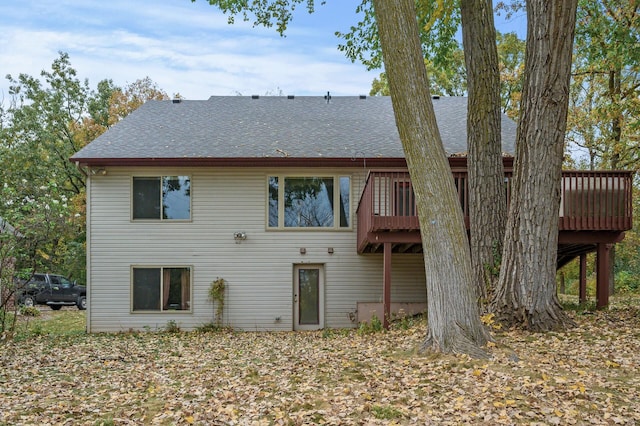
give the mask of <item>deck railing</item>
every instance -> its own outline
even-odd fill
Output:
[[[630,229],[632,225],[632,172],[622,171],[563,171],[561,189],[562,198],[559,214],[559,230],[594,230],[621,231]],[[360,235],[364,235],[368,232],[391,231],[414,231],[419,229],[412,183],[408,171],[404,170],[395,171],[370,171],[358,208],[358,230]],[[469,213],[467,172],[453,172],[454,180],[467,227]],[[508,196],[510,173],[504,176]]]
[[[564,171],[562,178],[561,192],[560,221],[559,226],[561,230],[629,230],[632,226],[632,172],[612,171]]]

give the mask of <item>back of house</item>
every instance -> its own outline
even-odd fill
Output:
[[[374,315],[420,312],[426,308],[425,273],[415,207],[404,155],[396,128],[391,102],[388,97],[248,97],[232,96],[197,100],[149,101],[73,156],[72,160],[87,174],[87,238],[88,330],[93,332],[165,328],[170,322],[187,331],[214,322],[219,303],[209,299],[213,283],[224,281],[224,305],[219,325],[245,330],[313,330],[329,327],[353,327]],[[457,183],[466,185],[466,98],[440,98],[433,100],[440,131]],[[513,152],[516,125],[505,117],[503,121],[503,151]],[[398,218],[386,229],[374,229],[377,220],[388,217]],[[392,242],[393,256],[387,259],[380,248],[383,240]],[[505,156],[505,168],[511,167],[512,157]]]

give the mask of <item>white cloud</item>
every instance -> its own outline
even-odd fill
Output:
[[[0,61],[3,65],[2,76],[9,73],[15,76],[22,72],[37,77],[42,69],[48,69],[60,50],[69,53],[71,62],[81,78],[88,78],[92,87],[105,78],[113,79],[116,84],[123,85],[148,76],[170,94],[178,92],[189,99],[207,99],[210,95],[261,94],[279,89],[288,94],[323,94],[328,90],[337,95],[355,95],[368,92],[372,79],[378,72],[367,72],[360,64],[352,64],[336,50],[337,40],[330,29],[336,22],[324,22],[317,27],[291,27],[286,38],[279,37],[274,29],[252,28],[250,23],[238,22],[232,26],[227,25],[227,18],[203,1],[193,4],[188,0],[114,0],[106,2],[88,2],[84,0],[27,0],[0,4],[0,26],[4,29],[0,43]],[[6,96],[8,84],[3,79],[0,88]],[[357,0],[339,0],[356,5]]]

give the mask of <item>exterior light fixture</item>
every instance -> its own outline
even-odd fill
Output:
[[[242,240],[243,241],[246,240],[247,236],[245,232],[239,231],[241,232],[234,232],[233,236],[236,243],[236,244],[240,244]]]

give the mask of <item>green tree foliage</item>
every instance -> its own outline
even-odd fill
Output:
[[[502,112],[514,120],[518,119],[524,74],[525,41],[518,38],[517,34],[513,32],[503,34],[497,31],[496,35],[501,85],[500,93]]]
[[[573,68],[573,82],[571,90],[571,103],[568,140],[589,151],[589,168],[638,169],[640,165],[640,89],[640,12],[637,2],[605,0],[579,0]]]
[[[84,247],[84,177],[67,159],[88,141],[79,138],[76,129],[80,127],[87,114],[87,102],[91,94],[87,82],[78,79],[67,54],[62,53],[53,63],[50,71],[41,71],[42,80],[22,73],[16,78],[8,75],[12,104],[7,110],[1,147],[3,154],[0,181],[4,183],[0,213],[18,229],[23,237],[21,241],[28,249],[20,251],[16,257],[20,268],[54,268],[66,273],[73,271],[59,268],[64,264],[73,264],[74,275],[83,277]]]
[[[425,57],[430,58],[435,69],[446,70],[455,67],[456,56],[455,52],[459,50],[459,44],[454,38],[460,24],[460,13],[458,1],[432,1],[416,0],[416,8],[418,23],[420,30],[420,40]],[[370,70],[382,67],[382,57],[377,26],[372,2],[368,0],[363,0],[355,11],[362,17],[357,24],[351,27],[349,33],[335,32],[344,42],[337,47],[352,61],[360,61]]]
[[[460,25],[460,17],[458,1],[434,1],[416,0],[416,9],[419,25],[422,29],[420,36],[421,45],[427,57],[432,58],[435,68],[446,70],[450,62],[456,60],[453,53],[460,47],[454,37]],[[229,17],[229,23],[234,23],[237,17],[247,22],[252,22],[254,26],[275,27],[279,34],[283,35],[294,17],[294,13],[301,4],[308,13],[314,13],[317,4],[323,5],[326,1],[304,0],[254,0],[248,1],[238,0],[208,0],[209,4],[218,8]],[[360,21],[351,27],[348,32],[336,31],[336,35],[343,41],[337,46],[349,59],[363,63],[370,70],[382,67],[382,58],[375,16],[371,0],[362,0],[360,5],[356,6],[355,14],[360,17]]]
[[[59,272],[84,281],[85,271],[85,175],[68,160],[77,151],[147,100],[168,98],[149,78],[139,80],[123,89],[117,88],[110,79],[99,82],[95,91],[91,89],[87,80],[80,80],[71,64],[68,54],[61,52],[53,62],[50,70],[41,71],[40,78],[21,73],[17,78],[9,75],[11,104],[0,109],[0,156],[2,163],[0,170],[0,180],[3,184],[0,197],[0,215],[19,230],[21,237],[14,241],[11,257],[15,258],[18,269],[35,269]]]
[[[275,25],[276,29],[279,34],[283,35],[293,18],[294,12],[299,5],[303,5],[309,13],[313,13],[317,2],[314,0],[275,0],[271,1],[261,0],[208,0],[209,4],[218,8],[227,15],[229,24],[233,24],[238,16],[245,22],[253,21],[253,26],[262,26],[270,28]],[[324,4],[324,0],[319,3]],[[197,0],[190,0],[194,2]]]
[[[496,32],[500,78],[501,82],[500,95],[502,112],[514,120],[518,119],[524,72],[525,41],[518,38],[516,33],[504,33]],[[444,64],[438,66],[431,60],[426,57],[425,62],[430,80],[432,94],[444,96],[464,96],[467,92],[467,78],[463,51],[459,46],[449,52],[449,60]],[[379,95],[386,96],[390,94],[386,75],[383,71],[379,77],[373,80],[370,92],[371,96]]]
[[[636,2],[605,0],[592,1],[579,0],[578,5],[576,34],[567,139],[571,148],[577,146],[588,154],[586,162],[578,163],[577,167],[612,169],[623,169],[640,170],[640,43],[640,11]],[[636,220],[633,229],[627,232],[624,240],[615,246],[614,256],[616,289],[635,289],[640,287],[640,269],[638,262],[640,255],[639,226]],[[634,211],[636,219],[640,212],[636,197]]]
[[[466,91],[466,75],[463,50],[458,47],[452,54],[452,58],[445,68],[437,68],[432,60],[426,59],[424,60],[429,78],[431,95],[448,96],[463,96]],[[390,96],[386,72],[382,72],[379,77],[374,79],[372,83],[372,87],[369,94],[372,96]]]
[[[10,93],[15,101],[15,106],[9,110],[10,120],[8,143],[9,152],[16,167],[12,171],[4,168],[4,172],[12,172],[11,179],[5,177],[2,181],[7,182],[18,179],[24,179],[31,185],[38,186],[45,181],[55,181],[61,183],[60,191],[70,197],[82,193],[84,186],[83,175],[67,160],[71,155],[84,145],[74,137],[73,128],[81,122],[87,109],[86,101],[90,93],[87,81],[82,82],[76,76],[76,71],[71,68],[68,55],[63,53],[53,62],[51,71],[42,71],[43,82],[36,78],[22,73],[18,78],[7,75],[10,84]]]

